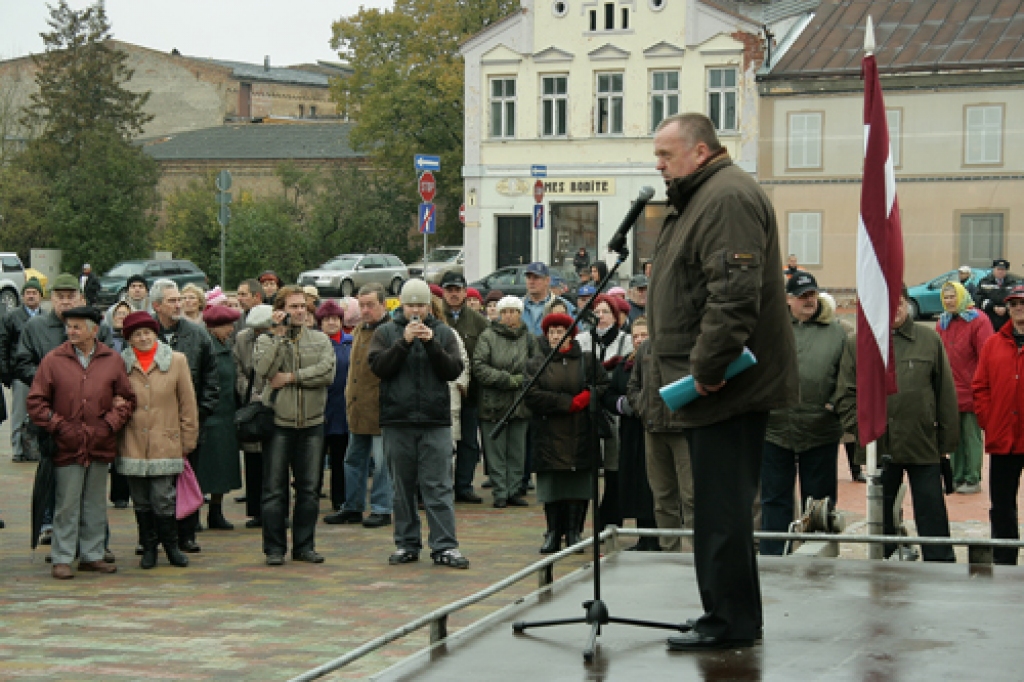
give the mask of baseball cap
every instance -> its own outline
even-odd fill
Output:
[[[786,293],[795,296],[800,296],[806,292],[812,290],[816,291],[819,290],[816,280],[812,274],[801,271],[792,276],[788,281],[786,285]]]
[[[645,288],[649,286],[649,282],[648,277],[642,274],[637,274],[632,277],[629,282],[629,288]]]
[[[963,265],[958,268],[959,272],[970,274],[972,273],[972,268],[967,265]]]
[[[1015,299],[1024,299],[1024,285],[1018,284],[1011,289],[1010,293],[1005,296],[1004,302]]]
[[[449,271],[444,274],[439,285],[443,288],[451,286],[454,287],[466,288],[467,283],[463,275],[460,273]]]
[[[526,274],[532,274],[543,277],[547,277],[550,275],[548,267],[545,263],[537,261],[539,262],[533,262],[528,265],[525,270]]]
[[[998,267],[1009,268],[1011,263],[1006,259],[1001,258],[997,259],[994,259],[992,267],[994,268]]]
[[[55,278],[51,287],[52,291],[67,290],[79,291],[80,290],[78,278],[68,273],[61,273]]]
[[[596,288],[590,285],[584,285],[577,290],[577,297],[585,297],[592,296],[596,294]]]

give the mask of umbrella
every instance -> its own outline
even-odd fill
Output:
[[[52,440],[48,433],[31,425],[26,431],[27,440],[37,440],[40,456],[33,486],[31,514],[31,547],[34,551],[38,544],[44,517],[47,507],[52,506],[55,482]]]

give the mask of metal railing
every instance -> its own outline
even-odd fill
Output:
[[[538,589],[549,588],[554,582],[553,567],[556,562],[579,554],[580,550],[591,546],[595,540],[591,537],[527,566],[514,574],[473,594],[435,610],[369,641],[345,654],[293,678],[289,682],[306,682],[318,679],[376,651],[401,638],[425,627],[429,627],[429,642],[432,646],[448,637],[448,618],[451,614],[476,604],[534,575],[538,577]],[[780,532],[758,531],[753,534],[755,539],[851,544],[942,545],[965,546],[972,548],[1024,548],[1024,540],[980,538],[901,536]],[[618,537],[671,537],[687,538],[693,536],[693,530],[622,528],[609,526],[598,535],[606,543],[608,552],[618,551]]]

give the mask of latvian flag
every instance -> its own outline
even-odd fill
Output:
[[[886,396],[896,392],[896,378],[891,326],[898,307],[903,276],[904,255],[894,171],[884,103],[875,56],[870,53],[863,59],[865,156],[862,185],[861,208],[857,244],[857,402],[859,439],[863,446],[885,434],[887,418]]]

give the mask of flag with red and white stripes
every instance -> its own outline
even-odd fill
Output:
[[[896,378],[891,326],[898,307],[903,276],[904,254],[894,170],[885,107],[875,57],[870,53],[863,59],[865,156],[863,173],[860,217],[857,242],[857,403],[859,440],[864,446],[885,434],[887,418],[886,397],[896,391]]]

